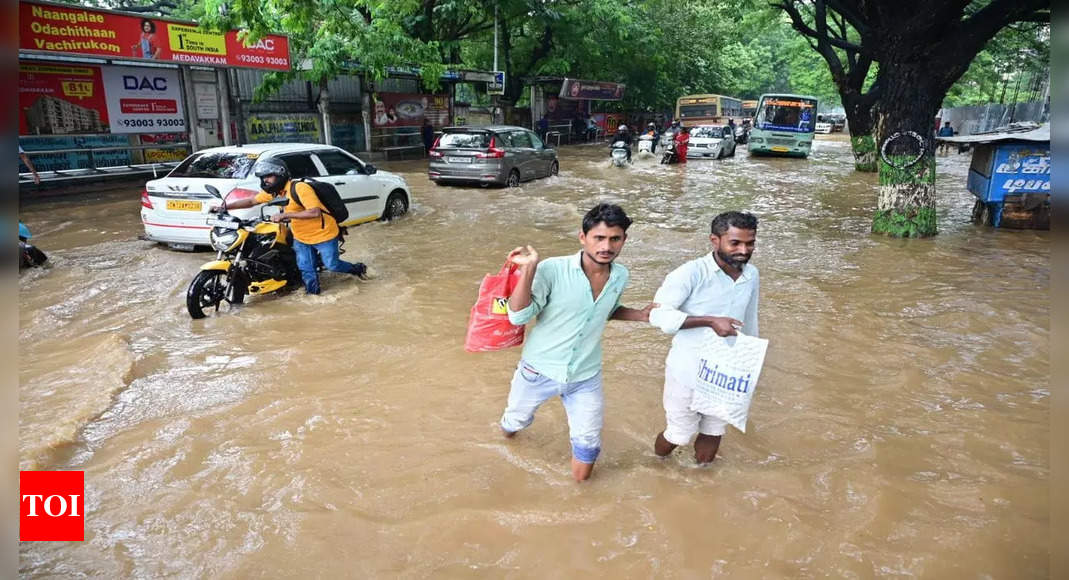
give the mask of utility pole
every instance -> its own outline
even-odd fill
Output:
[[[493,66],[493,71],[498,71],[498,5],[495,1],[494,29],[494,43]]]

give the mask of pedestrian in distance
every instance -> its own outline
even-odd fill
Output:
[[[421,130],[422,139],[425,149],[425,153],[429,154],[430,151],[433,146],[435,138],[435,133],[434,128],[429,119],[425,118]]]
[[[41,183],[41,179],[34,165],[28,156],[20,145],[19,148],[19,155],[20,159],[24,165],[28,168],[32,175],[34,183],[39,185]]]
[[[946,121],[943,127],[940,128],[937,134],[938,137],[950,137],[954,136],[955,132],[949,121]],[[939,144],[939,152],[941,156],[947,156],[951,148],[951,143],[942,140]]]

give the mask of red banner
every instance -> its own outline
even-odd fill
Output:
[[[215,32],[198,28],[195,23],[178,22],[85,8],[33,2],[20,2],[19,7],[20,50],[90,55],[117,58],[180,62],[213,66],[247,67],[261,69],[289,70],[291,66],[287,36],[270,35],[247,47],[239,40],[237,31]]]
[[[109,120],[100,66],[83,65],[22,63],[19,70],[18,100],[19,104],[19,135],[54,135],[108,133]]]

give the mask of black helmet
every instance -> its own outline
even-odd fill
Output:
[[[288,169],[284,163],[270,159],[261,161],[256,165],[255,176],[260,178],[260,184],[262,189],[268,193],[275,194],[279,192],[291,178]],[[274,184],[269,186],[264,179],[271,175],[278,176],[278,179]]]

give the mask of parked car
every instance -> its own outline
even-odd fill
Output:
[[[845,128],[846,122],[846,118],[845,114],[841,114],[837,115],[834,115],[831,117],[832,129],[833,132],[842,132]]]
[[[189,156],[165,177],[147,182],[141,197],[141,215],[146,239],[167,244],[173,248],[191,250],[196,246],[210,246],[209,234],[212,228],[206,224],[210,207],[218,205],[218,200],[206,191],[205,186],[212,185],[227,199],[231,200],[254,196],[260,191],[259,180],[254,176],[256,164],[262,160],[273,159],[285,163],[293,178],[313,178],[334,185],[349,210],[349,219],[341,225],[350,226],[378,219],[389,220],[406,213],[412,204],[410,189],[402,177],[376,168],[340,148],[326,145],[281,143],[277,144],[258,144],[204,149]],[[259,214],[259,208],[237,209],[230,213],[242,219],[248,219]]]
[[[699,125],[691,129],[689,144],[687,151],[687,158],[721,158],[735,155],[736,149],[735,135],[729,125]]]
[[[556,175],[560,169],[556,150],[546,146],[535,132],[516,126],[494,126],[479,127],[447,127],[430,150],[428,174],[430,179],[438,184],[471,182],[485,186],[493,184],[515,187],[524,181]]]

